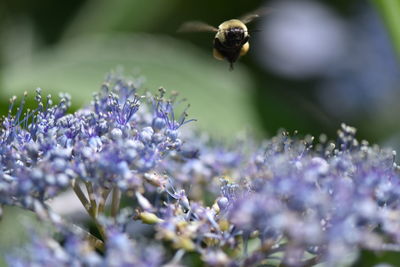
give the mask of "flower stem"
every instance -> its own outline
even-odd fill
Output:
[[[99,200],[98,209],[98,213],[100,214],[104,213],[105,205],[108,197],[111,190],[109,189],[103,189],[101,195],[101,199]]]
[[[82,190],[77,180],[75,179],[73,180],[72,181],[72,187],[75,193],[83,205],[86,211],[89,213],[90,208],[90,204]]]
[[[72,182],[72,187],[77,196],[83,205],[85,209],[93,220],[103,240],[105,240],[106,236],[105,230],[104,228],[98,220],[98,214],[97,205],[92,184],[89,182],[85,182],[89,198],[89,201],[87,198],[81,188],[77,180],[75,178]]]
[[[93,218],[97,218],[98,213],[96,200],[94,192],[92,183],[90,182],[85,182],[86,187],[88,194],[90,202],[90,211],[91,215]]]
[[[115,186],[113,190],[112,198],[111,209],[111,216],[115,218],[116,218],[117,215],[119,210],[121,197],[121,193],[119,188]]]

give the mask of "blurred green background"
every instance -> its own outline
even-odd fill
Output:
[[[89,102],[92,94],[97,90],[108,72],[122,69],[125,75],[138,79],[145,90],[155,91],[160,85],[170,91],[175,90],[191,104],[190,117],[198,120],[194,125],[217,137],[231,139],[238,131],[250,131],[261,138],[273,135],[279,128],[317,135],[324,132],[333,139],[341,122],[356,126],[359,137],[398,149],[400,137],[398,120],[400,85],[400,72],[395,50],[400,51],[400,7],[397,1],[316,1],[247,1],[121,0],[115,1],[87,0],[54,1],[48,0],[0,0],[0,114],[6,114],[8,106],[8,99],[13,95],[21,96],[25,90],[31,95],[38,86],[55,97],[60,91],[72,94],[73,110]],[[254,10],[262,6],[274,9],[268,15],[249,24],[251,52],[236,63],[234,71],[229,71],[228,63],[215,60],[211,57],[213,34],[203,33],[177,34],[176,30],[184,21],[201,20],[215,26],[224,21]],[[1,244],[13,244],[2,235],[14,221],[0,223]]]
[[[199,119],[196,126],[224,138],[236,131],[249,130],[262,137],[274,134],[280,128],[314,134],[326,133],[333,138],[341,121],[359,128],[359,137],[375,142],[396,145],[399,127],[395,122],[398,109],[397,100],[399,93],[399,68],[390,39],[378,10],[388,18],[388,25],[397,25],[394,1],[386,1],[389,5],[385,12],[385,1],[376,1],[378,8],[372,2],[360,1],[211,1],[155,0],[143,1],[121,0],[113,2],[104,0],[39,1],[13,0],[1,0],[0,8],[0,111],[5,114],[10,96],[34,91],[37,86],[54,95],[62,91],[72,94],[74,109],[90,101],[91,94],[98,89],[106,73],[120,69],[127,75],[142,80],[144,88],[153,91],[162,86],[169,90],[176,90],[191,103],[190,116]],[[184,21],[201,20],[216,26],[223,21],[257,9],[262,6],[270,7],[273,11],[249,25],[251,51],[237,63],[234,71],[228,71],[228,63],[214,60],[211,55],[213,34],[203,33],[177,34],[176,30]],[[396,28],[391,28],[392,37],[396,41]]]

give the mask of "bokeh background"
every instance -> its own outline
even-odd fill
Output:
[[[36,88],[41,87],[44,92],[56,96],[60,91],[72,94],[73,110],[89,102],[94,91],[98,90],[106,74],[110,72],[121,72],[137,81],[144,90],[156,91],[160,85],[170,91],[175,90],[191,104],[190,117],[197,119],[195,127],[205,130],[217,138],[231,140],[236,132],[250,132],[259,138],[271,136],[279,129],[298,130],[301,135],[326,133],[332,139],[342,122],[357,127],[359,138],[400,149],[400,126],[398,122],[400,91],[400,70],[396,53],[399,42],[399,7],[395,0],[379,1],[315,0],[287,1],[253,1],[121,0],[76,0],[62,1],[40,0],[0,0],[0,114],[7,114],[8,100],[13,95],[22,96],[25,91],[32,97]],[[272,12],[248,25],[251,35],[250,52],[237,63],[234,71],[229,71],[228,63],[212,59],[212,33],[177,34],[176,30],[184,21],[201,20],[216,26],[223,21],[257,9],[262,6],[271,8]],[[6,215],[0,225],[0,252],[21,241],[12,233],[23,215],[13,210],[6,210]]]

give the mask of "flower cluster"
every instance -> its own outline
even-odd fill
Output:
[[[46,198],[53,197],[61,189],[67,186],[73,174],[71,172],[72,167],[70,160],[72,151],[69,147],[58,144],[59,132],[67,129],[59,124],[65,116],[67,110],[70,105],[70,99],[68,95],[61,95],[61,100],[57,105],[53,105],[50,94],[43,102],[40,88],[38,88],[36,98],[38,105],[35,110],[28,110],[24,111],[25,98],[21,101],[21,105],[17,108],[16,115],[12,115],[14,105],[16,101],[15,97],[11,99],[10,111],[7,117],[2,120],[2,128],[0,134],[0,149],[1,153],[0,170],[0,201],[4,204],[20,205],[32,209],[38,204],[43,202]]]
[[[276,138],[267,144],[259,162],[254,162],[251,171],[247,170],[245,183],[226,183],[222,188],[222,198],[225,204],[223,211],[227,214],[228,220],[245,234],[256,235],[267,250],[274,248],[284,253],[283,261],[289,265],[311,265],[321,261],[330,266],[335,266],[352,263],[360,249],[383,251],[388,247],[399,247],[399,226],[400,182],[394,152],[390,150],[382,150],[376,146],[371,147],[365,142],[359,143],[354,137],[355,129],[344,125],[339,132],[339,139],[337,143],[320,143],[316,147],[304,140],[297,141],[285,135]],[[263,259],[264,250],[253,252],[258,261]]]
[[[84,182],[90,182],[95,189],[117,187],[126,190],[139,186],[141,182],[140,175],[153,168],[170,151],[178,149],[182,145],[176,129],[186,123],[185,116],[181,117],[178,122],[174,120],[174,101],[164,98],[164,90],[160,89],[160,95],[149,99],[154,106],[153,116],[149,116],[148,111],[139,109],[143,97],[138,96],[132,83],[128,83],[118,78],[110,77],[103,85],[100,93],[96,94],[91,105],[72,114],[66,114],[70,104],[70,96],[62,95],[59,103],[53,106],[50,94],[43,102],[40,88],[36,93],[37,109],[24,111],[25,97],[21,102],[21,106],[17,108],[16,115],[12,115],[16,98],[12,98],[9,114],[2,122],[3,127],[0,134],[1,166],[0,170],[1,178],[0,182],[1,203],[19,205],[32,209],[35,201],[39,204],[69,186],[71,182],[78,178]]]
[[[91,266],[95,267],[108,266],[132,266],[153,267],[160,266],[163,259],[162,248],[158,246],[142,246],[128,238],[126,234],[114,229],[109,229],[107,239],[106,253],[102,256],[96,252],[88,241],[73,233],[63,233],[69,237],[62,241],[63,245],[60,245],[60,240],[44,236],[35,235],[32,239],[32,243],[21,251],[19,255],[11,255],[7,257],[9,264],[16,267],[31,266]]]
[[[312,266],[323,262],[326,266],[349,265],[356,260],[360,250],[381,251],[400,249],[400,181],[394,152],[357,141],[354,128],[344,125],[339,129],[337,142],[329,141],[323,134],[317,142],[311,135],[303,138],[283,132],[261,144],[248,140],[241,140],[234,146],[229,147],[183,127],[188,121],[185,109],[179,117],[175,113],[175,107],[179,102],[175,93],[168,97],[164,89],[160,89],[157,95],[146,94],[141,96],[132,82],[110,75],[89,106],[69,114],[70,98],[62,94],[59,104],[53,104],[49,96],[44,102],[39,89],[36,97],[37,109],[24,111],[24,99],[15,113],[13,98],[9,114],[3,119],[0,137],[0,204],[15,205],[35,211],[41,220],[50,220],[59,233],[57,239],[53,236],[35,236],[22,257],[9,257],[9,265],[22,266],[38,264],[68,266],[174,266],[199,261],[209,266],[258,266],[263,265]],[[67,189],[73,190],[90,217],[97,231],[89,231],[67,223],[48,207],[46,200]]]

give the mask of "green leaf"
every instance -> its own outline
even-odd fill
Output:
[[[370,267],[378,265],[383,263],[394,266],[398,266],[399,261],[400,257],[400,253],[395,251],[377,252],[375,252],[367,250],[362,250],[359,258],[357,262],[352,265],[354,267],[362,266],[363,267]]]
[[[400,1],[396,0],[372,0],[383,19],[390,35],[395,49],[397,53],[400,60]]]
[[[21,208],[10,206],[5,206],[4,209],[4,215],[0,222],[0,232],[1,236],[0,243],[0,266],[6,266],[6,264],[4,256],[16,251],[15,250],[16,247],[21,247],[30,239],[29,231],[36,230],[40,231],[39,229],[44,231],[46,227],[39,223],[34,214],[30,211],[21,209]],[[48,227],[45,231],[49,231]]]
[[[149,0],[143,1],[121,0],[117,1],[99,0],[94,1],[87,1],[86,5],[82,7],[76,17],[72,20],[71,24],[67,29],[65,36],[69,37],[72,36],[85,35],[97,33],[103,33],[119,31],[133,31],[137,30],[142,31],[146,31],[155,26],[159,27],[160,20],[161,21],[169,16],[175,11],[177,6],[181,1],[179,0]]]

